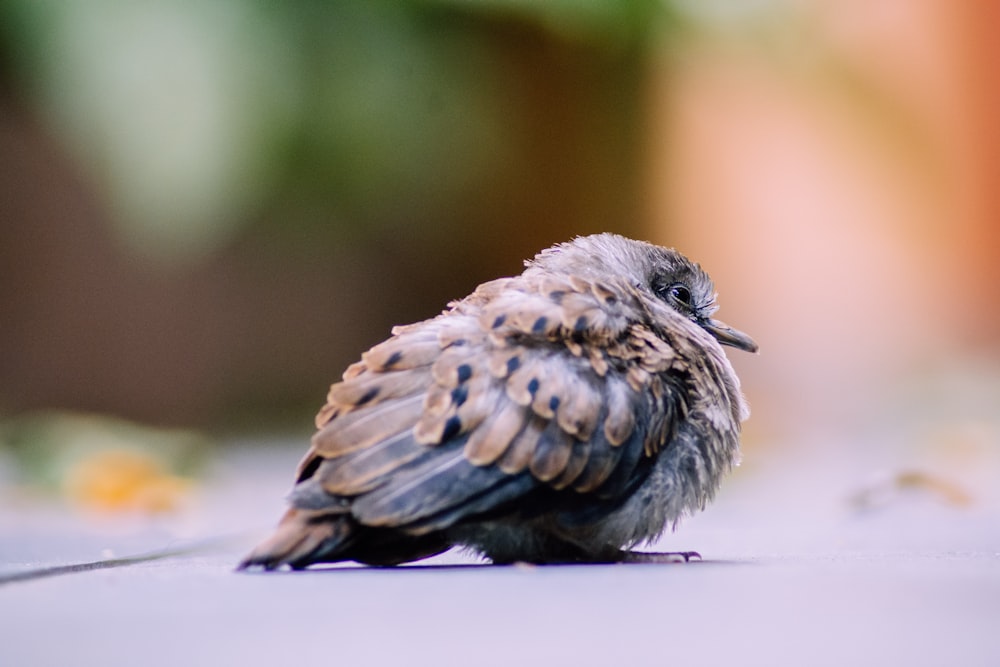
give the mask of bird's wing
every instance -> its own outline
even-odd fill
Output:
[[[580,280],[541,278],[532,282],[522,277],[491,282],[438,318],[394,330],[392,338],[368,351],[332,388],[317,421],[320,428],[300,469],[300,489],[292,500],[314,510],[336,501],[364,525],[396,527],[417,533],[444,527],[466,516],[488,512],[538,487],[608,498],[624,493],[641,461],[652,456],[670,438],[680,394],[667,385],[674,350],[626,314],[635,310],[627,292]]]

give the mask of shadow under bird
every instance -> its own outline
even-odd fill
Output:
[[[703,270],[676,251],[610,234],[597,234],[554,246],[528,261],[522,275],[489,281],[433,319],[392,329],[392,337],[363,354],[331,388],[317,419],[318,432],[299,467],[288,510],[273,535],[257,547],[238,567],[303,568],[315,563],[349,561],[388,566],[425,558],[459,545],[499,563],[617,562],[655,558],[630,549],[655,539],[687,513],[703,507],[714,494],[723,475],[738,461],[740,424],[749,414],[722,344],[754,353],[758,348],[750,337],[710,317],[716,309],[713,283]]]

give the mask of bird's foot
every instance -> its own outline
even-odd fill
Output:
[[[693,551],[681,552],[648,552],[622,551],[622,563],[685,563],[689,562],[693,559],[702,560],[701,555],[697,552]]]

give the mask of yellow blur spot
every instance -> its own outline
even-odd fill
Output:
[[[157,459],[147,454],[129,450],[117,449],[99,451],[84,458],[70,469],[65,479],[65,490],[71,501],[87,509],[111,512],[134,511],[157,513],[174,510],[190,487],[190,481],[168,473]]]
[[[917,470],[906,470],[897,473],[888,479],[868,486],[853,494],[849,499],[850,505],[860,510],[869,510],[884,507],[901,500],[911,491],[936,499],[944,504],[959,508],[972,506],[974,498],[959,485],[943,477]]]

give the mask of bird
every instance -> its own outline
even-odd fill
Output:
[[[705,508],[725,474],[740,461],[740,426],[750,413],[723,345],[756,354],[758,346],[750,336],[711,317],[717,308],[714,284],[705,271],[676,250],[603,232],[554,245],[526,261],[523,273],[486,282],[433,318],[392,329],[390,337],[367,351],[331,386],[308,451],[298,467],[287,510],[273,534],[238,564],[237,569],[302,569],[314,564],[350,561],[373,566],[394,566],[430,557],[458,546],[497,565],[642,562],[659,554],[644,554],[636,547],[653,542],[685,516]]]

